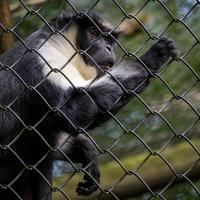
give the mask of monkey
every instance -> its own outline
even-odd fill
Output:
[[[143,56],[136,58],[128,55],[118,62],[116,54],[120,32],[102,16],[95,12],[71,14],[64,12],[60,14],[28,37],[0,56],[0,174],[0,200],[13,200],[17,199],[28,200],[51,199],[52,173],[53,161],[57,159],[81,163],[84,167],[91,163],[87,170],[95,180],[86,174],[84,183],[80,183],[77,188],[77,194],[82,195],[88,195],[98,189],[97,184],[100,178],[95,147],[91,140],[85,135],[85,131],[91,130],[101,125],[115,114],[135,96],[143,91],[149,84],[152,77],[170,58],[174,59],[177,54],[174,42],[162,36]],[[69,140],[62,139],[64,134],[70,136]],[[41,196],[47,191],[50,195]]]

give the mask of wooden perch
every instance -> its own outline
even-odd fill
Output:
[[[0,0],[0,24],[5,28],[10,28],[11,26],[11,19],[10,15],[9,6],[8,0]],[[0,54],[4,52],[13,45],[13,37],[11,33],[5,32],[1,27],[0,29]]]

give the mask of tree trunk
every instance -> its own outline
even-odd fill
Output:
[[[7,31],[6,30],[6,29],[11,27],[11,19],[10,15],[9,6],[8,0],[0,0],[0,54],[2,54],[4,52],[13,45],[13,38],[12,34]]]

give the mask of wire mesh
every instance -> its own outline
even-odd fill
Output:
[[[16,9],[24,9],[11,28],[3,26],[0,22],[0,28],[3,30],[0,37],[4,34],[11,33],[24,50],[19,58],[11,65],[6,65],[0,60],[0,73],[11,73],[23,87],[19,94],[14,94],[9,102],[0,102],[0,113],[10,113],[11,117],[20,122],[23,128],[8,141],[2,140],[4,133],[0,132],[0,153],[9,152],[16,165],[20,165],[20,171],[14,175],[9,183],[0,182],[0,192],[11,191],[15,199],[29,199],[29,197],[21,195],[16,188],[15,183],[28,172],[33,172],[42,180],[41,191],[46,184],[48,189],[37,199],[49,199],[49,194],[53,193],[55,199],[80,199],[74,193],[75,187],[74,182],[78,183],[77,175],[84,174],[96,183],[99,191],[85,199],[127,199],[145,193],[144,199],[167,199],[166,193],[175,183],[183,181],[193,189],[198,199],[200,195],[200,191],[194,180],[200,178],[198,174],[200,154],[198,140],[200,115],[199,108],[199,95],[198,90],[200,77],[199,62],[197,68],[190,64],[190,59],[195,60],[194,53],[200,48],[199,29],[195,30],[188,22],[191,18],[192,23],[199,18],[192,18],[199,11],[200,1],[187,1],[190,7],[182,7],[182,16],[178,15],[168,1],[154,0],[141,1],[138,5],[134,14],[130,13],[126,7],[129,2],[112,0],[109,1],[120,14],[112,30],[106,33],[94,22],[89,13],[96,10],[100,4],[106,4],[106,2],[98,0],[89,2],[90,6],[85,11],[77,6],[77,2],[65,0],[60,4],[60,8],[66,8],[78,16],[86,16],[101,33],[114,39],[120,52],[119,61],[127,57],[140,60],[140,55],[152,41],[156,41],[160,38],[177,29],[177,33],[173,39],[177,42],[178,56],[168,61],[159,72],[154,74],[144,65],[146,69],[153,77],[154,87],[158,90],[162,88],[161,95],[164,100],[152,102],[147,95],[156,90],[150,89],[149,93],[136,94],[137,89],[141,87],[142,83],[135,89],[130,91],[108,70],[102,70],[95,61],[88,53],[92,45],[85,50],[77,49],[65,36],[62,31],[54,30],[49,21],[41,14],[46,7],[56,2],[50,1],[40,1],[35,5],[28,1],[18,0]],[[82,126],[73,123],[72,119],[62,111],[62,107],[72,101],[74,93],[66,97],[60,106],[51,105],[39,88],[52,73],[57,73],[61,74],[77,94],[84,94],[90,101],[91,105],[97,107],[99,112],[106,116],[120,134],[116,134],[110,141],[105,134],[99,143],[97,134],[91,134],[90,126],[98,119],[94,118]],[[78,55],[89,57],[91,61],[101,72],[110,77],[123,90],[123,94],[106,110],[98,105],[88,91],[90,87],[99,80],[98,74],[87,88],[77,88],[64,73],[70,61]],[[70,124],[72,132],[85,135],[98,154],[84,167],[75,164],[61,147],[71,140],[72,136],[67,135],[60,146],[51,146],[42,132],[37,127],[53,112],[61,116]],[[53,35],[59,35],[70,43],[74,49],[74,53],[59,70],[50,65],[39,50]],[[16,71],[14,66],[22,61],[25,54],[37,54],[49,67],[49,71],[45,78],[34,85],[29,85]],[[31,125],[27,124],[24,116],[20,116],[16,111],[14,106],[24,92],[30,93],[34,92],[47,108],[45,113]],[[22,24],[32,20],[31,16],[35,18],[37,22],[47,26],[52,33],[48,37],[37,50],[30,46],[21,35]],[[115,39],[111,33],[127,20],[132,21],[138,24],[141,34],[146,35],[140,41],[139,45],[128,50],[123,41]],[[71,172],[64,175],[58,183],[52,184],[44,173],[45,169],[40,168],[41,164],[47,160],[52,153],[57,153],[69,164],[66,171],[70,168]],[[31,134],[37,134],[38,144],[44,147],[44,152],[37,152],[37,146],[35,152],[41,155],[29,163],[15,150],[14,145],[28,133],[31,141]],[[147,11],[149,7],[158,7],[169,20],[163,21],[162,27],[155,35],[151,29],[151,25],[141,20],[141,16]],[[133,122],[128,125],[123,114],[126,108],[117,115],[111,111],[121,99],[128,95],[135,97],[128,105],[139,105],[141,109],[136,115],[137,106],[131,108],[132,118]],[[107,179],[98,182],[89,171],[91,165],[97,160],[102,160],[105,165],[105,160],[114,163],[106,174],[102,168],[101,176],[107,176]],[[124,147],[122,144],[125,139],[132,143],[126,154],[131,154],[134,165],[128,164],[124,159],[123,151]],[[182,27],[182,31],[187,32],[185,50],[181,51],[182,43],[179,44],[179,38],[183,33],[178,30],[178,26]],[[178,156],[185,153],[185,167],[180,166],[176,163],[177,157],[170,157],[169,152]],[[192,81],[185,80],[182,84],[179,80],[180,69],[188,72]],[[182,85],[178,88],[173,86],[173,82],[169,82],[168,71],[174,72],[170,75]],[[0,161],[0,166],[13,167],[9,157]],[[186,153],[185,149],[180,146],[179,152],[173,147],[181,144],[187,146],[191,154]],[[174,120],[183,112],[184,113],[178,123],[183,125],[178,129]],[[161,133],[164,126],[168,134],[153,134],[154,129]],[[34,182],[34,175],[30,176],[30,182]],[[159,165],[154,165],[154,160],[159,160]],[[169,174],[167,177],[159,172]],[[161,170],[161,166],[165,166],[165,170]],[[137,156],[143,151],[142,157]],[[134,153],[138,160],[134,160]],[[115,173],[114,179],[111,173]],[[29,183],[21,181],[25,185]],[[116,173],[114,168],[119,169]],[[23,152],[29,149],[22,149]],[[171,70],[176,65],[175,70]],[[150,175],[146,175],[147,170]]]

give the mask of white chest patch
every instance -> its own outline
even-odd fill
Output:
[[[38,51],[46,61],[47,63],[41,58],[41,61],[43,65],[43,70],[44,76],[47,76],[47,79],[57,86],[63,89],[67,89],[68,87],[72,87],[72,83],[76,87],[86,87],[92,80],[96,75],[96,70],[92,67],[86,65],[81,55],[77,54],[73,57],[76,51],[68,41],[61,35],[52,35]],[[65,34],[67,39],[75,46],[76,32],[72,25],[69,31]],[[58,69],[53,71],[52,69]]]

